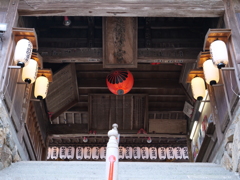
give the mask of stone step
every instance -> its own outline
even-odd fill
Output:
[[[185,180],[189,179],[196,180],[201,180],[205,179],[212,180],[235,180],[239,179],[237,175],[226,170],[219,165],[214,164],[210,163],[169,163],[147,162],[119,162],[119,180],[156,180],[160,179],[171,180]],[[72,161],[26,161],[28,162],[21,161],[23,162],[14,163],[9,167],[0,171],[0,179],[3,180],[105,180],[105,162]]]

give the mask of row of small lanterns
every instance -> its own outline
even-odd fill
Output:
[[[156,160],[158,157],[160,160],[171,159],[189,159],[188,154],[188,148],[186,147],[158,147],[160,148],[153,147],[124,147],[120,146],[119,149],[119,159],[133,159],[131,158],[138,160],[142,158],[143,159],[147,159]],[[55,146],[53,147],[49,147],[48,150],[48,154],[47,159],[58,159],[58,157],[61,159],[74,159],[74,155],[75,156],[77,160],[81,160],[86,159],[88,160],[92,158],[92,159],[96,160],[101,159],[106,159],[106,147],[100,147],[102,148],[96,147],[76,147],[76,150],[73,146],[67,147],[63,146],[59,148]]]
[[[38,77],[37,78],[38,68],[38,64],[36,60],[32,59],[31,59],[33,47],[32,42],[27,39],[20,39],[17,43],[15,48],[14,57],[14,61],[16,65],[21,67],[22,69],[22,80],[27,83],[30,84],[34,83],[35,82],[34,96],[38,99],[43,99],[46,97],[49,85],[49,81],[48,78],[42,75]]]
[[[226,44],[221,40],[214,40],[210,45],[210,49],[211,59],[206,60],[203,64],[203,69],[205,80],[207,84],[212,85],[217,84],[219,81],[219,69],[226,66],[228,63],[228,54]],[[205,90],[205,83],[202,77],[196,77],[191,80],[191,85],[193,96],[196,100],[202,100],[205,96],[206,91]]]

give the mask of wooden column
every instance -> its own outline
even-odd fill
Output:
[[[239,1],[231,0],[223,0],[225,9],[224,20],[224,21],[226,28],[228,28],[232,30],[232,34],[231,37],[229,41],[229,52],[231,56],[232,60],[232,64],[235,69],[235,75],[237,80],[239,80],[240,76],[239,74],[240,68],[240,43],[239,45],[240,39],[240,33],[239,29],[240,25],[239,26],[240,22],[237,21],[234,5],[239,4],[240,4]],[[238,82],[238,92],[240,88]]]
[[[11,54],[13,49],[13,45],[14,45],[12,38],[12,27],[16,26],[18,18],[17,7],[18,9],[19,0],[1,0],[0,3],[0,23],[7,23],[7,30],[4,34],[2,41],[2,48],[0,51],[0,57],[1,61],[0,66],[0,94],[3,92],[4,88],[7,88],[5,84],[6,80],[6,75],[8,71],[8,69],[7,68],[10,63],[11,59],[9,54]]]

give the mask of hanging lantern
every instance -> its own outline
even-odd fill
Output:
[[[48,148],[47,160],[51,158],[51,153],[52,149],[53,148],[49,147]]]
[[[126,147],[125,150],[126,150],[125,153],[125,158],[128,159],[132,159],[132,147]]]
[[[188,147],[184,147],[180,150],[182,150],[183,159],[189,159],[188,152]]]
[[[106,147],[101,147],[100,150],[100,159],[106,159]]]
[[[59,152],[59,148],[55,146],[53,147],[52,148],[51,155],[51,159],[57,159],[58,157]]]
[[[60,147],[59,151],[59,155],[60,159],[66,159],[67,155],[67,148],[65,146],[61,146],[63,147]]]
[[[71,146],[67,148],[67,158],[71,160],[72,159],[74,158],[75,150],[75,148]]]
[[[132,88],[134,83],[134,79],[133,76],[130,71],[122,69],[117,70],[113,71],[107,76],[106,81],[107,85],[109,90],[114,94],[118,95],[122,95],[128,93]]]
[[[203,98],[204,96],[205,98],[205,85],[204,80],[200,77],[196,77],[192,79],[191,82],[191,86],[193,95],[196,100],[202,100]]]
[[[174,155],[175,159],[182,159],[182,151],[181,147],[175,147],[173,151],[174,151]]]
[[[149,154],[151,161],[153,159],[157,159],[157,148],[155,147],[150,147],[149,150]]]
[[[47,78],[44,76],[39,76],[36,81],[35,86],[34,95],[36,98],[41,100],[45,98],[46,97],[49,85],[49,83],[48,78]]]
[[[84,158],[87,159],[91,159],[91,147],[85,147],[84,150]]]
[[[98,151],[100,151],[99,148],[100,147],[93,147],[92,150],[92,159],[97,160],[99,159],[100,152]]]
[[[167,147],[166,150],[167,158],[170,159],[174,159],[174,151],[173,153],[174,148],[172,147]]]
[[[36,76],[37,76],[38,66],[37,61],[33,60],[34,59],[29,59],[29,61],[28,65],[24,66],[22,72],[22,79],[23,81],[28,83],[29,84],[33,84],[31,83],[35,82]]]
[[[19,66],[23,67],[28,64],[28,62],[31,57],[33,46],[31,42],[27,39],[22,39],[18,41],[16,45],[14,56],[14,62]]]
[[[158,155],[160,160],[165,160],[166,158],[166,148],[164,147],[159,147],[158,150]]]
[[[141,149],[141,153],[142,159],[148,159],[149,157],[149,151],[148,147],[142,147]]]
[[[134,147],[133,150],[133,158],[136,159],[140,159],[141,155],[141,151],[140,147]]]
[[[226,45],[223,41],[219,40],[215,40],[217,41],[212,42],[210,46],[210,50],[213,61],[214,64],[220,69],[226,65],[228,64],[228,54]]]
[[[83,158],[83,151],[84,151],[83,147],[77,147],[76,150],[76,159],[78,160],[82,160]]]
[[[120,146],[119,149],[119,159],[124,159],[125,149],[124,147]]]
[[[215,66],[214,65],[211,59],[206,60],[203,64],[203,69],[206,83],[212,85],[217,84],[219,80],[219,71],[217,67]]]

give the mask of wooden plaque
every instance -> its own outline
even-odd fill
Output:
[[[133,17],[107,17],[103,19],[103,67],[106,68],[137,68],[137,18]]]
[[[54,119],[74,105],[78,102],[78,97],[79,99],[78,92],[78,87],[76,79],[76,75],[75,64],[69,64],[69,65],[65,67],[53,75],[54,82],[50,83],[50,84],[48,92],[46,99],[46,103],[47,105],[48,111],[53,113],[52,118],[53,119]]]

